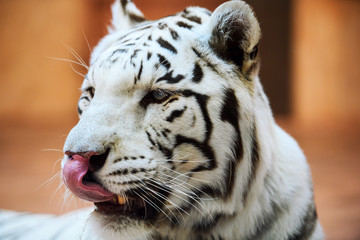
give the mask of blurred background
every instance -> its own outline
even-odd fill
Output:
[[[307,156],[313,175],[318,214],[328,239],[360,240],[360,39],[360,0],[249,0],[256,13],[263,31],[260,53],[262,58],[261,77],[266,92],[270,99],[278,123],[297,139]],[[58,175],[63,144],[67,133],[77,123],[77,101],[82,78],[77,72],[85,73],[85,69],[74,64],[53,58],[77,60],[71,52],[73,48],[87,63],[90,55],[90,50],[106,32],[110,17],[109,7],[112,1],[104,0],[0,0],[0,204],[0,208],[37,212],[60,214],[88,204],[78,201],[73,201],[63,206],[63,188],[58,189],[60,181]],[[150,0],[144,1],[134,1],[148,19],[155,19],[175,13],[190,5],[198,5],[213,10],[224,1],[210,0]]]

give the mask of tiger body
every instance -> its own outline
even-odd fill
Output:
[[[202,8],[190,7],[179,13],[156,21],[146,21],[131,1],[116,1],[112,8],[113,14],[112,26],[93,52],[88,73],[83,83],[79,106],[80,120],[69,134],[64,147],[65,156],[62,163],[65,184],[79,197],[95,203],[95,208],[79,231],[81,238],[110,239],[165,239],[169,240],[228,239],[323,239],[322,231],[316,215],[310,171],[305,158],[296,141],[276,125],[258,76],[259,63],[257,50],[261,35],[259,25],[250,7],[241,1],[230,1],[220,6],[212,13]]]

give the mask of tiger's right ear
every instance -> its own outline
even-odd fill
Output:
[[[233,62],[247,79],[251,79],[252,74],[257,74],[257,55],[259,40],[260,42],[261,33],[259,24],[251,7],[243,1],[234,0],[225,3],[221,5],[215,10],[211,16],[207,30],[210,34],[209,45],[218,56],[226,61]]]
[[[131,0],[115,0],[111,8],[112,12],[112,18],[111,22],[112,26],[109,27],[109,32],[112,33],[118,31],[122,31],[130,29],[141,23],[145,21],[144,15],[142,13],[135,5]]]

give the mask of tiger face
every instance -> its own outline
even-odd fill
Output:
[[[155,21],[146,21],[131,1],[116,1],[113,6],[113,25],[108,35],[103,38],[93,52],[88,73],[84,79],[79,105],[80,120],[69,134],[64,145],[63,178],[67,187],[78,197],[95,203],[95,208],[90,221],[98,234],[106,239],[116,238],[129,239],[197,239],[210,236],[213,231],[219,231],[222,222],[227,224],[238,217],[249,203],[253,189],[266,174],[265,170],[270,163],[260,161],[273,147],[270,140],[263,148],[262,141],[267,141],[268,128],[272,123],[271,113],[257,76],[258,68],[257,48],[260,38],[259,25],[250,7],[241,1],[233,1],[223,4],[212,13],[205,9],[192,7],[172,16]],[[227,232],[218,238],[232,239]],[[258,140],[264,134],[263,140]]]

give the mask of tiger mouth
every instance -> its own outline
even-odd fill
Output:
[[[155,197],[156,190],[152,190],[151,193],[143,189],[138,188],[134,188],[125,192],[120,195],[109,191],[97,181],[93,178],[90,163],[91,159],[78,155],[71,155],[63,168],[63,179],[66,186],[78,197],[84,200],[89,201],[94,203],[98,212],[108,215],[113,215],[117,216],[121,215],[143,220],[149,220],[156,216],[156,211],[161,209],[162,202]],[[102,158],[106,159],[106,155]]]
[[[148,220],[155,215],[155,209],[143,199],[139,197],[130,197],[115,195],[115,197],[110,200],[101,202],[95,202],[94,204],[96,207],[95,211],[108,215],[120,215],[129,217],[134,218],[140,220]]]

